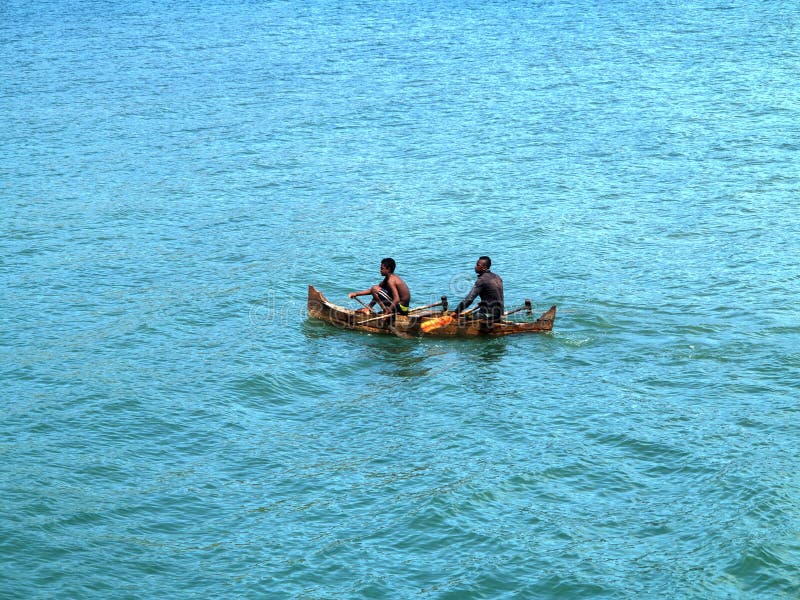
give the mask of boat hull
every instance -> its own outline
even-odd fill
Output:
[[[445,326],[423,332],[420,327],[423,322],[443,315],[442,310],[424,310],[408,316],[398,315],[382,318],[378,315],[363,314],[337,305],[331,302],[313,286],[309,284],[308,293],[308,314],[310,318],[323,321],[331,325],[345,329],[369,333],[395,335],[402,337],[414,336],[431,337],[495,337],[525,333],[543,333],[552,331],[556,313],[555,304],[534,321],[515,321],[505,320],[489,324],[480,320],[461,318]]]

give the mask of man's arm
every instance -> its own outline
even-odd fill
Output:
[[[454,311],[456,314],[460,314],[460,312],[469,307],[478,295],[480,294],[482,282],[478,281],[474,285],[466,297],[459,303]]]
[[[356,292],[353,292],[349,293],[348,297],[352,299],[358,296],[371,295],[372,291],[370,287],[369,289]]]

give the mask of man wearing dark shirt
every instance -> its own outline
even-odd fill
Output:
[[[476,314],[479,318],[492,321],[501,319],[504,311],[504,302],[503,283],[501,277],[490,271],[491,265],[491,259],[487,256],[481,256],[478,260],[474,269],[478,276],[476,283],[466,297],[459,303],[454,312],[456,317],[473,302],[476,297],[481,298]]]

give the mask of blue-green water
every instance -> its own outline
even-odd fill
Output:
[[[0,598],[797,598],[800,593],[798,230],[800,223],[800,13],[792,3],[755,1],[657,2],[196,2],[8,0],[0,6],[0,271],[2,282],[0,469]],[[393,255],[418,304],[464,294],[478,255],[491,254],[512,306],[529,296],[538,310],[559,304],[554,334],[483,341],[395,339],[344,332],[306,320],[305,288],[312,283],[337,303],[358,308],[345,294],[378,282],[378,260]]]

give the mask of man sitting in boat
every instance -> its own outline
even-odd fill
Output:
[[[502,319],[504,311],[504,299],[503,282],[500,276],[490,271],[491,265],[491,259],[487,256],[481,256],[477,261],[474,269],[478,276],[477,280],[468,294],[458,305],[454,311],[456,318],[472,303],[476,297],[481,297],[477,310],[472,314],[474,318],[489,321],[498,321]]]
[[[360,296],[372,295],[372,299],[368,306],[361,309],[357,312],[372,313],[371,309],[376,303],[380,305],[384,313],[395,313],[405,315],[409,313],[410,297],[410,292],[406,283],[395,273],[396,263],[393,258],[383,258],[380,265],[380,273],[385,277],[380,283],[362,291],[349,293],[350,299]]]

